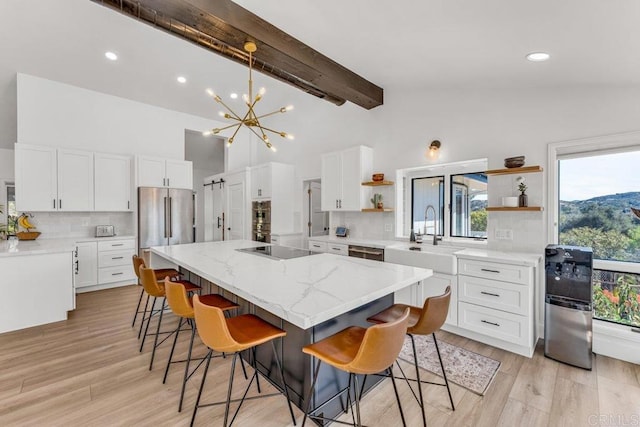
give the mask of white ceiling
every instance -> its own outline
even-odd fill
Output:
[[[392,3],[366,0],[281,0],[268,2],[263,0],[236,0],[240,4],[341,64],[388,91],[399,87],[468,89],[585,86],[592,85],[625,86],[640,85],[640,2],[636,0],[483,0],[398,0]],[[246,69],[205,50],[87,0],[0,0],[0,11],[3,23],[0,29],[0,148],[9,147],[15,140],[16,109],[15,72],[21,72],[200,116],[212,117],[217,109],[204,94],[204,88],[213,87],[220,94],[246,90]],[[270,91],[265,99],[265,110],[287,104],[294,98],[310,96],[257,75],[257,83],[269,86]],[[547,51],[553,58],[545,63],[530,63],[523,58],[531,51]],[[108,62],[103,55],[106,50],[113,50],[121,56],[117,62]],[[189,79],[186,85],[179,85],[174,79],[183,74]]]

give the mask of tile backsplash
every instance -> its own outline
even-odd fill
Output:
[[[381,240],[394,240],[394,226],[395,222],[393,212],[374,213],[352,212],[332,212],[330,218],[330,234],[333,235],[337,226],[346,226],[349,230],[349,236],[357,238],[365,238]],[[386,226],[389,231],[384,231]]]
[[[115,230],[116,235],[134,235],[135,230],[134,226],[135,216],[133,212],[36,212],[30,221],[36,226],[38,231],[42,233],[39,239],[58,238],[83,238],[95,236],[95,226],[100,225],[113,225]]]

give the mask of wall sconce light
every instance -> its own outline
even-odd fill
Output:
[[[438,157],[440,146],[441,148],[441,142],[437,140],[435,140],[431,142],[431,143],[428,150],[428,157],[435,159]]]

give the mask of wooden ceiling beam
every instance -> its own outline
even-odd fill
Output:
[[[383,104],[383,89],[370,82],[318,52],[259,17],[229,0],[92,0],[193,42],[237,62],[248,64],[248,56],[243,49],[244,42],[251,39],[259,47],[254,56],[254,69],[297,87],[306,92],[340,105],[347,100],[366,109],[370,109]]]

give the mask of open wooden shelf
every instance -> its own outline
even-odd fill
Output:
[[[373,208],[367,208],[360,210],[363,212],[392,212],[393,210],[393,208],[385,208],[381,209]]]
[[[362,185],[365,186],[389,186],[394,185],[394,182],[392,181],[388,181],[385,180],[381,181],[376,181],[362,182]]]
[[[487,207],[486,210],[489,211],[543,211],[543,207],[538,206],[518,207],[505,207],[501,206],[499,207]]]
[[[540,166],[525,166],[527,167],[514,168],[510,168],[490,170],[486,171],[486,175],[499,175],[514,174],[529,173],[542,172],[543,168]]]

